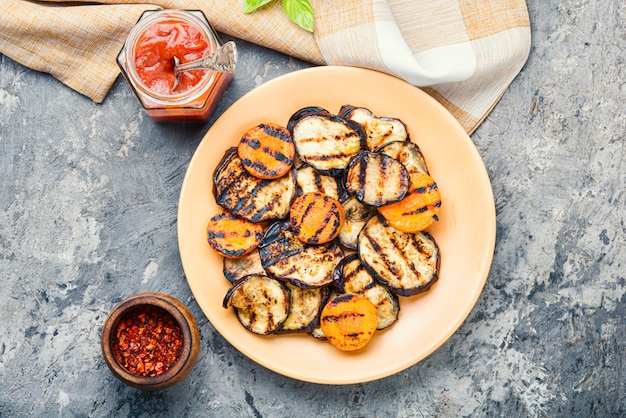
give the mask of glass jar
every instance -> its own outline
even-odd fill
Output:
[[[117,57],[117,61],[122,73],[147,114],[156,122],[207,121],[215,110],[217,104],[232,81],[234,74],[217,72],[209,70],[195,70],[188,73],[195,73],[195,82],[189,83],[190,87],[184,91],[159,89],[147,84],[144,76],[146,68],[142,68],[146,63],[138,53],[141,49],[144,36],[148,36],[147,32],[153,33],[158,24],[164,27],[175,27],[174,32],[184,30],[198,30],[199,39],[206,43],[206,48],[202,50],[202,56],[194,56],[196,44],[185,44],[191,42],[187,36],[172,36],[173,42],[167,44],[166,48],[181,48],[192,51],[191,58],[177,55],[181,63],[198,59],[215,51],[221,44],[217,35],[203,13],[199,11],[171,9],[173,10],[145,11],[127,37],[125,44]],[[161,67],[163,73],[154,77],[167,76],[171,79],[156,80],[165,83],[173,84],[173,60],[166,62],[163,54],[154,68]],[[174,53],[174,49],[166,49],[165,54]],[[190,77],[185,73],[181,73],[179,77]],[[153,57],[149,64],[155,64]]]

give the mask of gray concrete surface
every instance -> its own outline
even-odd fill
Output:
[[[528,0],[533,39],[529,61],[491,114],[472,137],[485,163],[492,182],[497,212],[497,241],[492,267],[484,291],[467,320],[441,348],[414,367],[382,380],[355,385],[327,386],[300,382],[271,372],[240,354],[217,333],[196,304],[184,278],[177,246],[177,202],[186,167],[208,125],[155,125],[143,114],[124,82],[119,78],[103,105],[96,105],[44,74],[36,73],[0,55],[0,416],[66,416],[331,417],[498,416],[521,417],[626,417],[626,63],[626,9],[625,2],[577,0]],[[139,392],[118,382],[104,365],[99,348],[100,326],[111,307],[124,296],[144,290],[159,290],[175,296],[189,306],[199,323],[203,341],[199,361],[186,380],[171,389],[154,393]],[[221,113],[242,94],[279,75],[309,65],[254,45],[242,43],[237,78],[217,111]]]

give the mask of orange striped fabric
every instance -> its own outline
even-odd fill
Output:
[[[285,16],[281,1],[277,0],[251,14],[242,14],[242,0],[99,0],[98,5],[90,1],[62,0],[33,2],[25,0],[1,0],[0,5],[0,52],[26,66],[52,75],[71,88],[101,103],[119,73],[115,58],[132,26],[144,10],[162,8],[198,9],[203,11],[215,28],[220,32],[279,51],[315,64],[348,65],[374,69],[394,75],[423,88],[447,108],[471,134],[501,97],[526,61],[530,48],[530,23],[524,0],[369,0],[345,1],[311,0],[315,13],[315,30],[312,34],[297,27]]]

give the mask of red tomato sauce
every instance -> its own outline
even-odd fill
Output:
[[[137,44],[135,56],[135,68],[140,79],[147,88],[155,93],[167,95],[181,93],[191,89],[200,82],[206,73],[205,70],[187,71],[179,74],[179,83],[175,91],[172,90],[175,78],[174,71],[174,57],[178,57],[181,64],[199,59],[211,52],[211,45],[204,35],[196,28],[185,23],[168,21],[155,24],[147,29],[141,36]]]

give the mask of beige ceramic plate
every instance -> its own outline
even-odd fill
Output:
[[[347,67],[318,67],[287,74],[260,86],[237,101],[217,120],[204,137],[190,163],[181,192],[178,215],[178,229],[180,254],[189,285],[199,305],[212,324],[234,347],[254,361],[280,374],[305,381],[328,384],[345,384],[369,381],[394,374],[419,362],[445,342],[463,322],[472,309],[484,286],[492,258],[495,240],[495,208],[490,182],[481,158],[469,137],[453,117],[438,103],[422,91],[396,78],[377,72]],[[429,169],[442,194],[442,210],[438,224],[430,230],[441,249],[441,267],[439,281],[428,294],[401,299],[400,320],[389,329],[376,333],[366,348],[356,352],[341,352],[326,342],[304,335],[259,336],[246,331],[238,322],[233,311],[224,309],[221,305],[230,283],[222,275],[222,258],[210,249],[206,241],[205,231],[208,220],[219,211],[212,194],[212,173],[226,149],[237,143],[245,130],[262,122],[273,122],[285,125],[295,111],[305,106],[318,105],[336,113],[344,103],[370,108],[376,115],[399,117],[407,124],[412,140],[418,144],[425,155]]]

